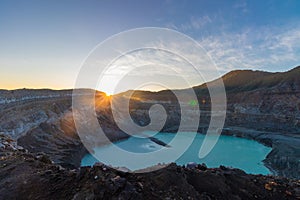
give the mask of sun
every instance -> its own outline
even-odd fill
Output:
[[[106,98],[107,97],[111,97],[112,95],[112,93],[106,92],[105,93]]]

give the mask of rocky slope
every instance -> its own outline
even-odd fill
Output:
[[[300,66],[289,71],[278,73],[271,73],[256,71],[234,71],[222,77],[226,88],[228,106],[225,127],[227,128],[226,132],[230,134],[238,135],[256,140],[272,147],[273,149],[266,159],[266,164],[275,172],[280,175],[297,178],[300,179],[300,164],[299,160],[300,156],[300,84]]]
[[[74,165],[78,166],[80,159],[77,155],[84,154],[84,148],[75,132],[71,134],[65,134],[63,129],[69,124],[64,122],[64,126],[61,126],[61,122],[67,121],[64,119],[70,109],[72,103],[71,99],[72,91],[70,90],[59,91],[47,90],[33,90],[21,89],[23,90],[7,91],[0,91],[1,94],[2,104],[0,104],[0,132],[9,135],[18,140],[18,144],[22,146],[30,152],[43,152],[48,154],[52,160],[60,164],[70,166]]]
[[[199,165],[187,168],[172,164],[159,170],[149,173],[129,173],[118,171],[102,164],[98,164],[92,167],[82,167],[78,169],[71,170],[52,163],[48,156],[44,154],[31,154],[19,149],[15,145],[12,140],[2,135],[0,144],[7,144],[0,147],[0,154],[1,158],[0,167],[0,193],[2,199],[204,199],[300,199],[300,182],[278,177],[257,175],[249,175],[238,169],[231,169],[221,166],[220,168],[208,169],[203,165]]]

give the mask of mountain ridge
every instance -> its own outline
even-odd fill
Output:
[[[300,81],[296,79],[300,76],[300,65],[294,68],[284,72],[269,72],[257,70],[234,70],[229,72],[217,79],[208,83],[212,84],[221,78],[222,78],[227,93],[228,92],[240,92],[253,90],[257,89],[270,88],[277,86],[284,83],[284,81],[291,85],[296,85],[295,89],[300,90]],[[201,92],[201,90],[207,89],[207,83],[206,83],[193,87],[195,91]],[[284,89],[287,89],[287,84]],[[281,87],[282,89],[282,84]]]

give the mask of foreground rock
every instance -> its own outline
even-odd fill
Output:
[[[212,169],[208,169],[204,166],[200,165],[193,167],[186,168],[172,164],[164,168],[148,173],[128,173],[115,170],[103,165],[91,167],[84,167],[74,170],[67,169],[53,163],[46,155],[26,153],[16,149],[7,149],[7,147],[1,147],[0,150],[1,157],[0,162],[0,193],[1,199],[231,199],[300,199],[300,182],[278,177],[258,175],[249,175],[238,169],[230,169],[223,167]]]

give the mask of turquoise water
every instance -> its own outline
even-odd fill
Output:
[[[180,158],[175,161],[178,165],[184,165],[189,162],[204,163],[209,167],[218,167],[222,165],[230,167],[239,168],[249,173],[258,174],[270,174],[270,172],[264,165],[262,161],[271,150],[271,148],[265,146],[255,141],[231,136],[221,136],[213,149],[205,158],[201,159],[198,156],[199,150],[205,136],[201,134],[197,134],[193,142]],[[124,150],[136,153],[144,153],[156,151],[162,148],[167,148],[152,142],[149,138],[131,137],[129,139],[113,143]],[[131,170],[141,169],[158,164],[146,159],[147,154],[145,154],[145,161],[142,163],[137,163],[133,160],[128,160],[124,165],[124,158],[117,159],[112,163],[104,163],[116,167],[126,167]],[[100,154],[110,156],[117,156],[111,151],[113,145],[108,145],[96,148],[95,149],[95,154]],[[171,133],[158,133],[154,137],[164,142],[168,143],[174,138],[175,134]],[[90,154],[88,154],[82,159],[81,166],[90,166],[99,161]],[[180,139],[181,141],[193,136],[187,132],[183,134]],[[168,157],[165,162],[169,163]],[[151,135],[150,131],[145,133]],[[172,146],[171,148],[176,148],[176,146]]]

